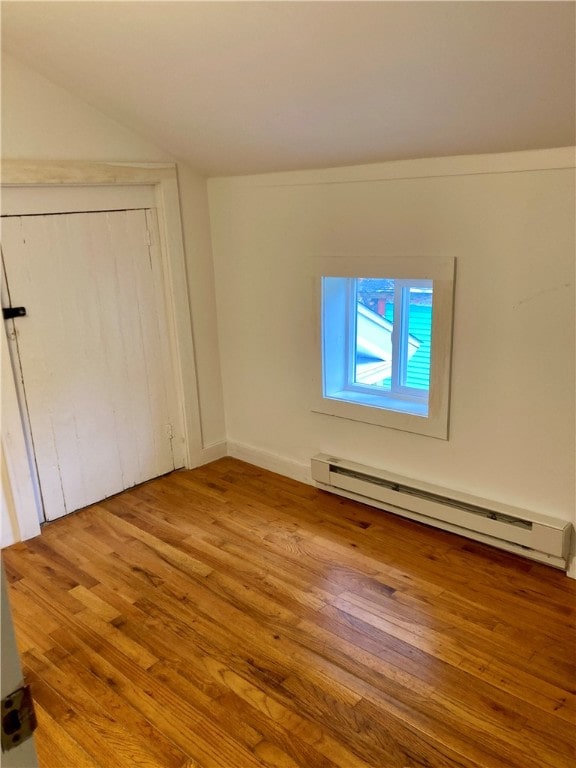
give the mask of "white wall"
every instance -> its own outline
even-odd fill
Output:
[[[7,53],[2,52],[2,157],[14,159],[153,161],[165,161],[171,159],[166,152],[110,119],[100,112],[26,66]]]
[[[108,117],[4,52],[2,58],[2,157],[8,159],[61,160],[174,161],[166,152]],[[203,444],[209,446],[225,441],[225,433],[215,312],[211,248],[205,179],[185,164],[178,164],[183,224],[198,378]]]
[[[222,352],[227,431],[233,453],[307,480],[310,455],[325,451],[429,481],[570,519],[574,510],[573,225],[573,171],[558,170],[553,153],[516,153],[514,162],[489,156],[464,161],[449,159],[211,181],[210,212],[215,253],[219,332],[216,336],[210,235],[205,180],[186,164],[178,166],[200,397],[203,443],[218,453],[225,439],[218,346]],[[458,263],[450,441],[446,442],[312,413],[309,408],[316,319],[309,265],[314,256],[380,256],[456,256]],[[170,159],[165,152],[8,56],[3,56],[3,156],[8,158],[161,161]]]
[[[362,168],[211,180],[209,186],[228,442],[231,453],[305,480],[310,457],[320,451],[452,488],[572,520],[574,511],[574,169],[522,170],[570,164],[571,153],[552,150],[534,153],[393,163]],[[310,410],[317,324],[310,269],[314,257],[457,257],[450,440],[444,441],[314,413]]]

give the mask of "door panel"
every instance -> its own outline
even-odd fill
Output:
[[[183,465],[182,457],[173,458],[172,434],[180,446],[182,430],[169,347],[161,268],[157,243],[155,211],[134,210],[113,212],[11,217],[3,220],[2,244],[11,304],[26,306],[27,316],[16,320],[17,343],[45,513],[50,520]]]

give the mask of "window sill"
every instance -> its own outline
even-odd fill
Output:
[[[376,408],[381,410],[402,413],[424,418],[428,418],[428,406],[427,402],[408,401],[386,394],[371,394],[354,390],[341,390],[329,394],[325,396],[325,400],[334,400],[348,403],[352,403],[369,408]]]
[[[383,407],[382,396],[366,395],[366,401],[360,402],[354,398],[358,393],[343,390],[334,393],[327,397],[319,396],[317,400],[312,403],[312,411],[326,416],[342,418],[371,425],[409,432],[425,436],[448,440],[447,420],[435,417],[432,411],[425,415],[425,405],[421,406],[422,415],[417,415],[406,410],[399,410],[400,407],[414,409],[414,403],[400,403],[396,400],[391,404],[395,409]]]

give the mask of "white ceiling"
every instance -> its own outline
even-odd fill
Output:
[[[522,150],[575,144],[575,2],[280,2],[12,2],[2,2],[3,45],[11,54],[115,119],[211,176],[335,166],[419,157]]]

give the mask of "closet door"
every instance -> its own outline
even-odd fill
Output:
[[[49,521],[184,465],[181,410],[176,395],[173,364],[168,340],[166,307],[155,211],[151,209],[4,217],[2,247],[10,305],[26,307],[26,315],[7,321],[23,385],[45,518]]]

